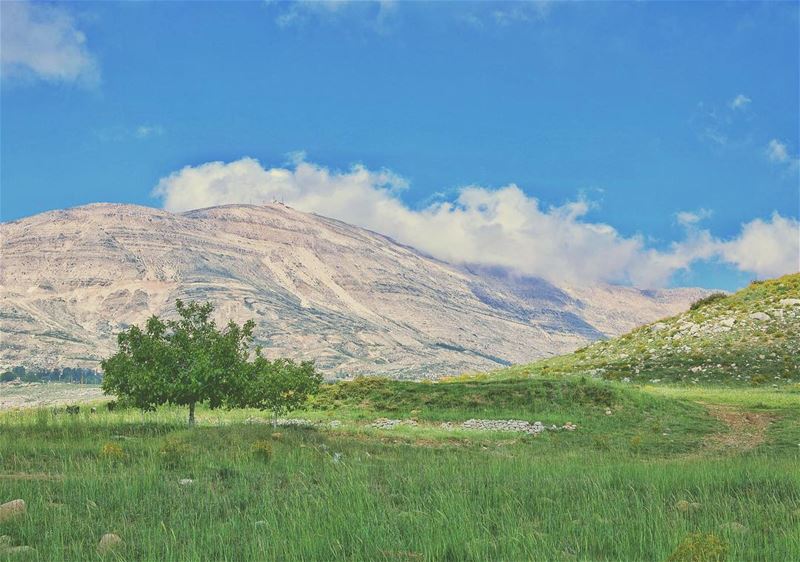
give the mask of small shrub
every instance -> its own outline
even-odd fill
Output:
[[[107,460],[114,461],[120,461],[124,459],[125,453],[123,449],[118,443],[108,442],[103,445],[101,449],[101,456]]]
[[[251,451],[254,457],[261,460],[265,461],[269,461],[272,457],[273,449],[271,442],[264,440],[259,440],[254,443],[251,447]]]
[[[727,297],[728,295],[722,292],[715,292],[692,303],[689,310],[697,310]]]
[[[726,559],[727,553],[727,547],[723,541],[714,534],[698,533],[691,533],[683,540],[677,548],[667,560],[667,562],[722,562]]]
[[[168,439],[161,448],[159,452],[162,461],[167,468],[178,468],[184,466],[194,453],[194,449],[187,443],[173,439]]]

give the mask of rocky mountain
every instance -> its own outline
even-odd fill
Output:
[[[695,302],[690,309],[678,315],[639,327],[620,337],[595,343],[571,354],[541,361],[531,365],[511,367],[510,372],[532,375],[572,374],[641,383],[682,382],[693,384],[715,383],[777,386],[800,383],[800,274],[792,274],[775,279],[755,282],[732,295],[717,293]]]
[[[54,211],[2,224],[2,271],[0,275],[0,367],[23,366],[37,368],[94,367],[115,349],[114,333],[153,314],[171,315],[175,298],[213,300],[219,319],[256,319],[258,341],[270,355],[314,360],[329,377],[375,374],[419,378],[486,369],[562,353],[684,309],[706,291],[695,289],[643,291],[627,287],[608,286],[588,288],[558,287],[539,278],[521,277],[501,269],[456,266],[438,261],[381,235],[324,217],[300,212],[280,204],[222,206],[177,214],[134,205],[95,204],[71,209]]]

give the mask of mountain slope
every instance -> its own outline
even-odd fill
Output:
[[[698,384],[707,382],[756,385],[800,382],[800,273],[754,283],[732,295],[717,294],[699,301],[686,312],[636,329],[618,338],[595,343],[570,354],[511,369],[498,374],[586,375],[615,380],[646,381],[680,381]]]
[[[0,302],[0,367],[20,365],[39,368],[96,367],[100,358],[114,352],[114,334],[125,325],[143,322],[150,314],[171,314],[175,298],[213,300],[219,319],[256,319],[259,341],[269,354],[313,359],[329,377],[377,373],[403,377],[434,377],[466,370],[483,370],[564,352],[682,309],[705,292],[694,289],[647,292],[621,287],[603,287],[595,294],[554,286],[540,279],[513,276],[506,271],[456,267],[431,258],[375,233],[317,215],[299,212],[282,205],[216,207],[178,214],[132,205],[97,204],[45,213],[2,225],[3,255]]]

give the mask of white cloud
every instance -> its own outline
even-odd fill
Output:
[[[800,271],[800,223],[795,219],[782,217],[778,213],[774,213],[770,221],[756,219],[744,225],[740,236],[732,240],[720,243],[719,250],[724,261],[735,264],[739,269],[755,273],[760,277],[770,277]]]
[[[750,98],[743,94],[739,94],[729,103],[729,107],[734,110],[743,110],[752,102],[751,98]]]
[[[156,136],[161,136],[165,133],[165,129],[160,125],[140,125],[135,129],[134,134],[135,138],[144,139]]]
[[[741,236],[725,241],[717,240],[707,231],[694,227],[705,211],[681,215],[687,230],[685,239],[662,251],[647,247],[642,236],[624,237],[610,225],[584,220],[591,205],[582,199],[547,209],[513,184],[493,190],[473,185],[460,189],[453,201],[436,202],[415,211],[404,204],[398,194],[408,186],[403,178],[388,170],[372,171],[358,164],[348,171],[336,171],[305,161],[299,152],[289,167],[264,169],[258,161],[247,157],[230,163],[213,162],[193,167],[188,166],[160,180],[153,192],[168,210],[178,211],[230,203],[261,203],[279,200],[302,211],[314,212],[376,231],[449,262],[506,266],[522,273],[573,283],[629,282],[642,287],[664,286],[678,269],[687,269],[697,260],[720,259],[758,275],[770,275],[799,269],[790,252],[800,230],[797,220],[774,215],[770,221],[755,221],[744,225]],[[762,260],[749,257],[749,251],[771,258]]]
[[[701,209],[695,212],[687,211],[681,211],[676,214],[676,218],[679,224],[685,227],[690,227],[711,216],[712,215],[712,211],[705,209]]]
[[[772,139],[769,142],[765,150],[766,155],[769,160],[774,163],[787,165],[789,170],[793,172],[800,169],[800,157],[795,157],[791,155],[787,144],[777,139]]]
[[[357,18],[368,26],[380,29],[387,18],[394,14],[398,4],[393,0],[293,0],[285,2],[267,2],[277,6],[279,11],[275,18],[276,24],[281,27],[289,27],[302,24],[311,21],[337,21],[349,15]]]
[[[790,157],[789,156],[788,149],[786,144],[776,139],[772,139],[768,144],[766,151],[770,161],[774,162],[783,163],[788,161]]]
[[[518,22],[528,22],[546,19],[549,14],[553,4],[552,0],[528,0],[522,1],[510,2],[502,8],[493,11],[492,16],[495,22],[499,25],[508,25]]]
[[[50,82],[76,83],[90,87],[97,85],[101,76],[95,57],[88,51],[85,35],[78,29],[68,11],[58,7],[27,2],[1,2],[0,7],[0,67],[3,78],[15,77],[26,79],[35,78]]]

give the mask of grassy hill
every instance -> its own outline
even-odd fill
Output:
[[[754,283],[732,295],[713,295],[695,303],[689,311],[639,328],[618,338],[598,342],[568,355],[555,357],[528,365],[509,368],[495,373],[496,377],[581,375],[628,382],[679,382],[699,384],[714,383],[760,385],[780,385],[800,382],[800,273]]]

